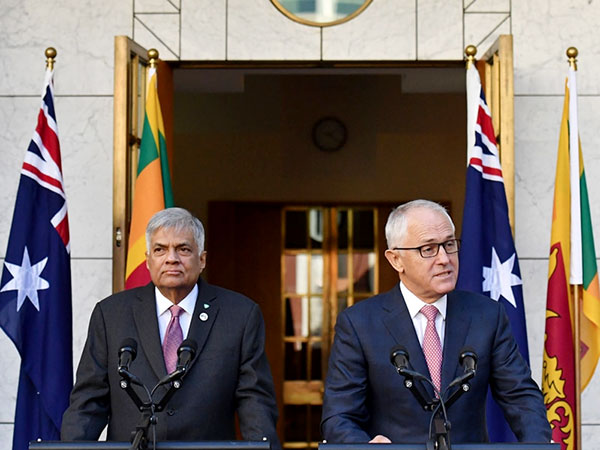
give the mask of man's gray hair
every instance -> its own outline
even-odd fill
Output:
[[[452,227],[453,231],[455,231],[455,227],[453,222],[445,208],[441,205],[433,201],[418,199],[403,204],[395,208],[389,215],[385,228],[385,232],[388,248],[391,249],[399,245],[406,231],[407,225],[407,213],[413,209],[422,208],[428,209],[434,211],[439,212],[445,215]]]
[[[201,221],[185,209],[177,207],[172,207],[160,211],[154,214],[149,221],[147,226],[145,235],[146,241],[146,248],[149,254],[151,238],[155,232],[162,228],[173,229],[178,232],[187,231],[192,231],[195,241],[200,253],[202,253],[204,249],[205,232]]]

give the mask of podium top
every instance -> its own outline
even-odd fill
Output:
[[[187,442],[181,441],[163,441],[156,444],[156,450],[270,450],[271,446],[269,441],[191,441]],[[29,450],[129,450],[131,446],[130,442],[101,441],[75,441],[71,442],[53,441],[43,441],[41,442],[31,442],[29,446]],[[150,442],[147,448],[153,448]]]
[[[560,450],[560,444],[556,443],[475,443],[471,444],[452,444],[452,450]],[[426,450],[426,444],[332,444],[323,443],[319,445],[319,450],[374,450],[374,445],[380,450]]]

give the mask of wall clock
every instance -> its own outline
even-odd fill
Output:
[[[331,152],[339,150],[344,146],[347,140],[347,129],[343,122],[339,118],[330,116],[328,117],[324,117],[316,121],[312,130],[312,138],[316,147],[322,151]]]

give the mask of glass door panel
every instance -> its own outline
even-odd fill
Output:
[[[284,427],[283,446],[289,449],[301,449],[316,448],[321,439],[319,427],[320,422],[324,380],[326,373],[329,350],[333,337],[333,328],[338,312],[358,301],[377,293],[378,252],[377,245],[377,209],[367,207],[295,207],[284,207],[282,214],[283,229],[282,244],[282,301],[284,340],[283,421]]]

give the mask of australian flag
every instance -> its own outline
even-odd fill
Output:
[[[14,428],[13,450],[27,450],[30,440],[59,440],[62,415],[67,406],[72,383],[72,331],[70,246],[66,199],[62,176],[61,159],[53,97],[53,71],[47,68],[41,107],[36,128],[26,154],[22,168],[10,234],[0,282],[0,325],[17,347],[21,357],[21,363]]]
[[[469,144],[465,202],[462,227],[462,243],[459,255],[460,261],[460,268],[457,288],[482,293],[503,304],[509,318],[512,330],[518,344],[520,352],[527,362],[529,361],[521,276],[513,238],[509,222],[507,201],[498,151],[490,113],[484,95],[477,70],[473,67],[467,71],[467,89]],[[489,394],[487,412],[488,433],[492,442],[508,442],[516,440],[499,407]]]

